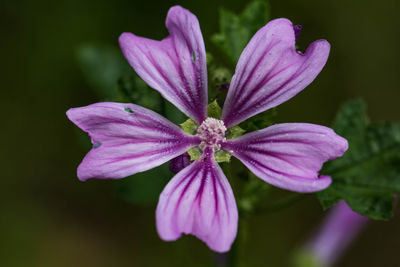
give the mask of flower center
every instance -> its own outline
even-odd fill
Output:
[[[197,130],[197,131],[196,135],[200,137],[202,140],[201,144],[199,145],[200,149],[204,150],[205,147],[213,147],[215,151],[220,150],[221,146],[221,144],[219,143],[226,141],[225,134],[226,128],[223,121],[213,118],[207,118],[207,119],[203,121],[203,122]]]

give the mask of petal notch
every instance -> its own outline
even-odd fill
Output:
[[[233,126],[245,120],[250,117],[274,107],[288,100],[302,90],[313,81],[322,69],[326,62],[330,51],[330,46],[328,42],[324,40],[319,40],[314,42],[309,46],[304,54],[295,50],[295,34],[292,23],[286,19],[277,19],[270,22],[256,33],[244,50],[236,67],[235,74],[232,79],[226,100],[223,107],[222,118],[228,128]]]
[[[175,6],[170,9],[167,16],[166,23],[170,35],[161,41],[158,41],[140,37],[130,33],[124,33],[120,36],[119,41],[123,54],[139,76],[150,86],[162,94],[162,96],[168,100],[184,113],[193,119],[199,124],[206,118],[206,111],[208,98],[207,93],[207,78],[206,53],[203,38],[197,18],[187,10],[179,6]]]

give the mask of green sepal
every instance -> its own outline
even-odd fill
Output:
[[[186,121],[180,124],[180,126],[184,132],[188,133],[189,134],[194,135],[196,132],[198,127],[196,123],[191,119],[187,119]]]
[[[187,152],[190,156],[190,160],[192,161],[196,160],[202,156],[202,150],[201,152],[200,148],[196,147],[194,147],[190,148]]]
[[[208,107],[208,113],[207,111],[208,116],[213,118],[220,119],[222,113],[222,109],[221,108],[218,104],[216,100],[215,100],[209,104]]]
[[[219,163],[224,162],[230,162],[231,155],[228,152],[223,150],[220,150],[216,152],[215,151],[214,156],[215,160]],[[190,156],[190,160],[192,161],[196,160],[202,156],[202,152],[199,147],[195,147],[191,148],[187,151]]]
[[[235,127],[230,128],[227,130],[225,135],[227,139],[234,139],[243,135],[243,134],[247,131],[238,126],[233,126]]]
[[[216,152],[215,151],[214,156],[215,160],[219,163],[224,162],[230,162],[231,156],[232,155],[228,152],[224,150],[220,150]]]

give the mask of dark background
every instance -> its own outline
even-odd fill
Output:
[[[87,151],[77,142],[76,128],[64,115],[68,108],[90,104],[99,101],[77,66],[76,47],[85,42],[100,42],[116,46],[119,34],[126,31],[151,38],[160,39],[166,35],[164,20],[169,7],[178,1],[122,1],[95,0],[33,1],[16,0],[2,2],[0,6],[1,47],[1,112],[0,249],[0,266],[204,266],[212,260],[213,255],[203,243],[192,237],[185,237],[176,242],[166,243],[158,238],[154,222],[155,205],[132,205],[116,196],[113,181],[100,181],[78,182],[75,169]],[[400,37],[399,16],[400,9],[398,0],[368,1],[363,0],[343,1],[280,1],[272,1],[272,18],[285,17],[304,26],[300,44],[302,48],[315,39],[325,38],[332,44],[332,51],[328,63],[315,82],[303,92],[278,108],[280,122],[307,122],[329,125],[341,103],[359,95],[367,101],[372,121],[400,121],[399,102],[400,91],[399,84]],[[250,221],[248,244],[244,252],[244,257],[249,266],[286,266],[291,252],[301,244],[322,218],[323,212],[314,196],[282,211],[255,216]],[[399,209],[392,221],[372,223],[339,263],[339,266],[395,266],[399,263],[400,231]],[[215,51],[209,37],[218,30],[218,7],[225,7],[239,13],[248,1],[196,1],[178,2],[198,16],[208,50]]]

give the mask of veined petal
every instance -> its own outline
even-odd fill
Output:
[[[347,141],[335,133],[332,129],[322,126],[312,124],[300,123],[287,123],[283,124],[277,124],[264,129],[246,134],[236,139],[230,140],[223,144],[222,148],[228,151],[242,162],[251,171],[257,176],[263,180],[275,186],[285,189],[298,192],[314,192],[324,189],[329,186],[331,182],[331,178],[327,176],[319,176],[318,172],[321,168],[324,162],[342,156],[348,147]]]
[[[326,62],[330,51],[330,44],[325,40],[318,40],[314,42],[309,46],[304,54],[295,50],[295,35],[292,23],[286,19],[277,19],[270,22],[256,33],[246,47],[241,55],[231,82],[227,97],[223,107],[222,118],[228,128],[233,126],[245,120],[250,117],[276,106],[286,101],[298,93],[313,81],[322,69]]]
[[[200,143],[200,141],[198,137],[188,135],[175,125],[156,113],[152,111],[134,104],[104,102],[78,108],[73,108],[67,111],[67,117],[80,128],[89,134],[92,140],[93,145],[93,149],[87,154],[78,168],[78,176],[80,180],[86,180],[91,178],[106,179],[116,179],[121,178],[156,167],[173,158],[183,153],[189,148]]]
[[[194,235],[203,241],[213,250],[219,252],[224,252],[229,250],[236,236],[238,219],[238,213],[233,193],[229,184],[222,170],[214,159],[212,149],[206,149],[202,157],[178,173],[167,185],[161,194],[157,208],[156,215],[158,233],[163,240],[170,241],[178,239],[182,233]]]
[[[187,10],[179,6],[175,6],[169,10],[166,21],[166,25],[170,35],[161,41],[153,40],[137,36],[131,33],[124,33],[120,36],[119,41],[123,54],[139,76],[151,87],[161,93],[163,97],[167,99],[184,113],[193,119],[199,124],[206,118],[206,111],[208,98],[207,94],[207,79],[206,56],[204,43],[198,20],[195,16]]]

